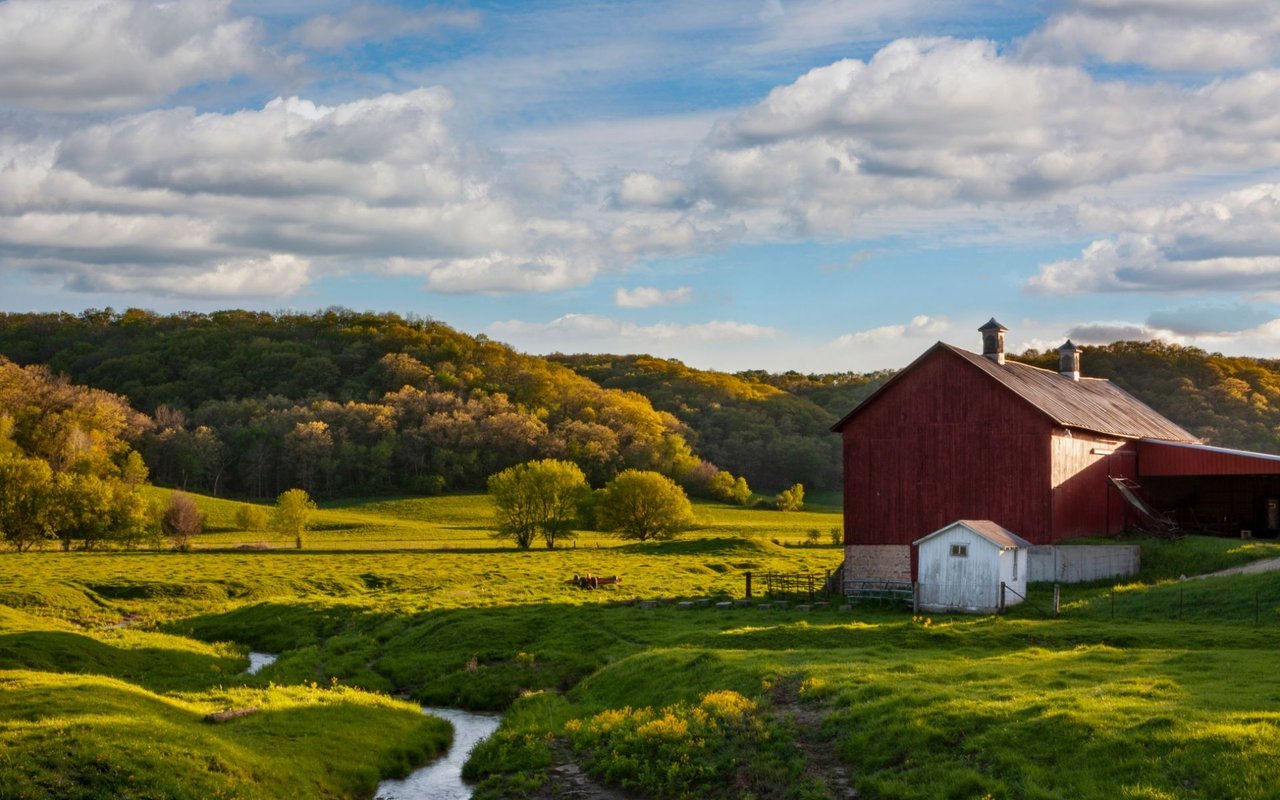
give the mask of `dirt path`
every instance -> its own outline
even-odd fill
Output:
[[[791,680],[784,680],[775,685],[772,695],[774,713],[791,720],[796,733],[795,741],[809,765],[811,775],[822,782],[833,800],[846,800],[860,797],[853,785],[852,773],[836,752],[834,742],[825,737],[822,729],[827,710],[821,703],[807,703],[800,700],[795,682]]]
[[[1280,557],[1256,561],[1242,566],[1230,568],[1210,573],[1195,576],[1191,576],[1196,579],[1224,576],[1247,574],[1254,574],[1280,570]]]
[[[553,758],[556,764],[548,770],[548,781],[532,796],[537,800],[636,800],[635,796],[599,784],[592,778],[574,761],[572,752],[567,746],[560,745],[553,747]]]

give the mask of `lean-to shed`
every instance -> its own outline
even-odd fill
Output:
[[[995,612],[1022,601],[1027,591],[1027,559],[1030,543],[990,520],[958,520],[913,542],[918,549],[918,567],[917,598],[921,609],[935,611]]]

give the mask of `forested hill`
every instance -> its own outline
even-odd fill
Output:
[[[41,364],[75,382],[121,395],[150,418],[132,428],[131,439],[159,483],[221,494],[269,497],[295,485],[321,496],[480,489],[489,474],[529,458],[554,457],[575,460],[597,486],[627,466],[660,470],[696,491],[707,489],[719,468],[745,477],[757,491],[774,492],[797,481],[814,488],[836,488],[840,482],[839,443],[827,428],[893,374],[719,373],[647,356],[527,356],[482,336],[469,336],[436,321],[334,309],[307,315],[237,311],[163,316],[133,309],[119,314],[108,310],[76,314],[0,314],[0,355],[22,365]],[[1083,373],[1110,379],[1212,444],[1269,452],[1280,452],[1280,361],[1227,357],[1163,343],[1123,342],[1083,352]],[[1057,353],[1028,351],[1018,359],[1055,369]]]
[[[797,480],[811,487],[837,489],[841,483],[840,442],[829,430],[832,423],[856,405],[887,378],[889,373],[807,376],[793,372],[777,375],[762,372],[726,373],[689,368],[679,361],[644,356],[596,355],[550,356],[604,387],[637,392],[648,398],[655,408],[673,414],[690,428],[689,442],[700,456],[744,476],[752,486],[775,487]]]
[[[0,314],[0,354],[19,364],[43,364],[76,382],[124,395],[154,421],[137,443],[157,482],[216,493],[268,497],[295,485],[319,495],[433,491],[482,487],[488,474],[536,456],[573,459],[597,482],[626,467],[657,469],[671,475],[714,472],[692,455],[683,435],[686,428],[672,415],[656,411],[644,396],[603,388],[563,366],[486,339],[462,334],[439,322],[336,310],[313,314],[271,314],[240,311],[162,316],[139,310],[107,311],[79,314]]]
[[[1280,360],[1211,354],[1199,349],[1158,342],[1127,341],[1082,348],[1082,375],[1108,379],[1212,445],[1280,454]],[[1057,352],[1027,351],[1016,359],[1054,370],[1059,366]]]

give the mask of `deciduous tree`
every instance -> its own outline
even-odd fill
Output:
[[[575,463],[551,459],[545,459],[512,466],[489,477],[487,486],[497,509],[498,537],[512,539],[518,547],[528,549],[536,537],[541,536],[548,548],[554,548],[557,542],[572,536],[572,527],[577,517],[580,500],[589,489],[583,471]]]
[[[287,537],[294,536],[296,549],[302,549],[303,535],[307,530],[311,514],[317,507],[307,492],[301,489],[294,488],[284,492],[278,497],[272,520],[274,530]]]
[[[656,472],[630,469],[623,471],[602,490],[597,509],[599,520],[604,529],[617,531],[622,538],[643,541],[653,539],[670,538],[690,526],[693,521],[692,507],[683,489],[668,477]]]

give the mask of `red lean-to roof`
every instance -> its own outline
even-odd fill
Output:
[[[1004,364],[944,343],[939,342],[887,382],[835,425],[831,430],[840,431],[862,409],[872,402],[889,386],[918,363],[940,351],[963,359],[1062,426],[1135,439],[1156,439],[1187,443],[1199,442],[1194,436],[1108,380],[1084,377],[1077,381],[1056,372],[1008,360]]]
[[[1138,442],[1138,462],[1139,477],[1196,476],[1214,475],[1280,475],[1280,456],[1210,446],[1204,444],[1145,439]]]

